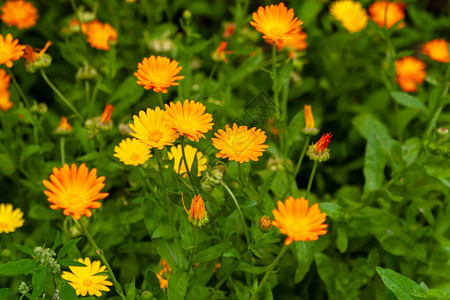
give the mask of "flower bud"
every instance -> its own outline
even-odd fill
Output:
[[[315,127],[314,117],[313,116],[311,108],[311,105],[304,105],[305,119],[305,128],[303,128],[303,132],[308,135],[312,135],[312,136],[317,134],[319,130]]]
[[[192,18],[192,14],[190,10],[184,10],[182,14],[183,18],[187,20],[190,20]]]
[[[323,135],[319,141],[315,144],[309,146],[307,151],[306,153],[310,159],[314,161],[321,162],[327,161],[330,157],[330,151],[327,147],[327,146],[330,142],[332,137],[331,133],[328,133]]]
[[[154,299],[153,294],[149,291],[143,291],[141,294],[141,299],[144,300],[149,300]]]
[[[259,228],[263,233],[267,233],[270,229],[272,225],[270,218],[264,215],[260,220],[259,223]]]
[[[65,116],[61,116],[61,119],[58,128],[55,129],[54,133],[58,135],[67,135],[71,133],[72,131],[72,127],[68,122],[67,118]]]
[[[98,75],[98,71],[97,73],[96,69],[91,66],[86,62],[85,62],[84,66],[79,68],[75,76],[76,80],[80,81],[81,80],[88,80],[96,78]]]
[[[209,221],[208,214],[205,208],[205,204],[201,196],[201,195],[196,196],[192,199],[190,208],[189,212],[186,208],[184,201],[183,194],[182,195],[182,200],[183,206],[188,216],[189,221],[193,226],[198,227],[202,227],[208,223]]]
[[[19,286],[18,291],[20,294],[25,295],[30,291],[30,289],[25,282],[22,282]]]
[[[27,71],[27,72],[32,73],[36,72],[36,70],[50,66],[52,62],[52,58],[49,54],[45,53],[44,53],[38,57],[35,61],[29,63],[25,63],[25,67]]]
[[[448,136],[449,131],[448,128],[442,127],[438,129],[437,132],[440,135],[444,137]]]

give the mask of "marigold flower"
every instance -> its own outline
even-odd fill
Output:
[[[432,59],[436,61],[446,63],[450,62],[450,58],[448,46],[446,40],[442,39],[435,39],[428,42],[424,45],[422,47],[422,53],[426,54],[428,56]]]
[[[28,72],[34,73],[37,69],[45,67],[48,67],[51,63],[52,59],[51,56],[45,53],[48,48],[53,43],[49,40],[45,45],[43,49],[33,49],[30,45],[26,45],[25,47],[25,51],[23,56],[26,60],[25,65]]]
[[[94,48],[101,50],[110,50],[110,43],[117,43],[118,34],[116,30],[108,23],[103,24],[102,22],[97,20],[87,23],[84,29],[82,23],[82,30],[87,36],[87,42]]]
[[[424,79],[426,76],[425,66],[426,67],[425,63],[418,59],[409,55],[408,57],[404,57],[395,61],[395,66],[397,75],[396,78],[397,82],[404,92],[417,92],[417,84],[422,84]]]
[[[7,90],[0,90],[0,110],[5,111],[9,110],[13,105],[13,104],[10,100],[10,94],[9,90],[5,89]]]
[[[197,158],[197,176],[201,176],[201,173],[207,169],[206,162],[207,161],[206,157],[203,157],[203,153],[198,151],[198,149],[189,145],[185,145],[184,149],[186,155],[186,159],[188,166],[189,171],[191,171],[192,167],[195,157]],[[187,177],[188,175],[186,170],[186,166],[184,161],[183,156],[181,145],[172,146],[168,155],[169,159],[174,160],[174,171],[178,174],[183,175],[183,177]]]
[[[330,7],[330,14],[337,20],[341,22],[342,26],[346,29],[351,33],[358,32],[362,30],[367,26],[368,16],[366,10],[362,6],[361,2],[356,2],[352,0],[342,0],[333,2]]]
[[[38,12],[31,2],[27,2],[22,0],[14,0],[10,1],[5,1],[1,9],[2,10],[1,19],[7,26],[15,26],[20,29],[24,29],[29,28],[35,25],[38,18]]]
[[[181,102],[174,103],[170,101],[170,105],[165,104],[166,112],[165,118],[168,127],[177,131],[181,136],[186,135],[189,140],[198,142],[201,137],[205,138],[204,134],[213,128],[214,123],[211,123],[212,119],[212,115],[208,113],[205,113],[206,107],[202,103],[196,102],[193,100],[190,101],[186,99],[182,105]]]
[[[249,160],[258,161],[258,157],[262,155],[265,150],[268,146],[264,144],[267,138],[264,131],[257,129],[254,127],[249,130],[246,126],[239,126],[234,123],[232,129],[226,124],[225,131],[220,129],[215,134],[216,138],[212,138],[213,146],[221,152],[216,154],[216,157],[227,158],[230,160],[238,161],[239,163],[248,162]]]
[[[23,215],[23,212],[18,208],[17,208],[13,210],[13,208],[12,204],[6,203],[8,204],[1,203],[0,206],[0,233],[8,233],[13,232],[18,228],[23,226],[24,220],[22,219]]]
[[[133,138],[133,139],[128,138],[121,141],[118,146],[115,146],[114,151],[115,152],[114,156],[116,157],[126,165],[132,165],[137,166],[143,164],[151,157],[150,150],[145,144],[138,140]]]
[[[183,206],[188,216],[189,221],[193,226],[197,227],[201,227],[205,225],[209,222],[209,219],[208,214],[205,208],[205,204],[203,199],[202,199],[201,195],[194,196],[194,197],[191,202],[190,210],[187,210],[184,202],[183,193],[182,195],[182,200]]]
[[[278,48],[283,48],[285,45],[285,38],[286,38],[297,33],[299,26],[304,23],[296,17],[295,18],[293,9],[287,9],[282,1],[277,5],[272,5],[258,8],[258,11],[253,13],[253,21],[249,22],[258,31],[262,33],[267,43],[272,44],[275,42]]]
[[[226,22],[224,27],[223,38],[227,39],[231,37],[234,33],[235,32],[236,24],[232,22]]]
[[[180,85],[179,83],[174,81],[181,80],[185,77],[176,75],[181,71],[182,67],[178,67],[178,62],[174,60],[171,61],[169,58],[159,56],[155,58],[153,55],[148,58],[143,59],[142,63],[138,63],[138,71],[134,73],[138,80],[137,83],[144,86],[144,89],[150,90],[151,88],[155,92],[167,93],[167,87]]]
[[[328,134],[324,134],[316,144],[309,146],[309,147],[306,153],[310,159],[315,161],[322,162],[328,160],[330,157],[330,151],[327,147],[328,145],[331,141],[331,137],[332,137],[331,133],[326,133]]]
[[[303,128],[303,132],[306,134],[310,135],[314,135],[318,133],[318,129],[315,126],[314,118],[312,113],[311,106],[312,105],[304,105],[305,121],[305,128]]]
[[[10,77],[7,73],[5,69],[1,68],[0,69],[0,91],[7,90],[9,88],[10,84]]]
[[[59,125],[55,131],[55,133],[62,134],[66,134],[71,132],[72,131],[72,127],[69,123],[67,117],[63,116],[61,116],[61,119]]]
[[[259,223],[259,229],[263,232],[265,233],[269,231],[270,227],[272,226],[272,222],[269,217],[264,215],[260,220]]]
[[[84,259],[80,258],[77,261],[85,265],[86,266],[69,266],[70,272],[64,271],[61,277],[69,282],[69,283],[75,290],[77,295],[85,296],[88,294],[91,296],[101,297],[102,295],[101,291],[111,291],[107,286],[112,286],[113,284],[107,280],[109,276],[99,274],[107,271],[105,266],[101,266],[100,261],[93,261],[91,262],[89,258]]]
[[[59,169],[55,167],[49,181],[43,179],[43,185],[50,190],[43,193],[48,196],[48,201],[51,203],[50,208],[55,210],[59,209],[63,209],[63,214],[67,216],[71,215],[76,220],[80,219],[81,215],[89,217],[93,214],[89,208],[97,208],[101,207],[101,203],[96,201],[108,197],[108,193],[100,193],[100,190],[106,185],[104,184],[105,176],[97,177],[97,169],[93,168],[90,172],[84,163],[79,166],[79,170],[74,163],[69,167],[67,163]]]
[[[284,203],[278,200],[277,205],[278,209],[274,209],[272,212],[275,219],[272,223],[272,225],[280,229],[280,232],[288,236],[285,241],[285,245],[289,245],[294,241],[314,241],[318,239],[320,235],[323,235],[327,233],[327,224],[323,224],[326,220],[326,213],[321,212],[317,203],[316,203],[309,207],[309,201],[303,197],[295,199],[291,195]]]
[[[111,116],[114,109],[114,106],[107,103],[103,112],[100,117],[100,121],[104,124],[109,124],[107,123],[111,122]]]
[[[226,57],[226,54],[231,54],[234,52],[230,51],[226,51],[227,43],[226,41],[222,41],[219,46],[215,51],[212,56],[213,60],[218,61],[222,60],[226,63],[228,63],[228,61]]]
[[[370,5],[369,11],[371,18],[379,27],[383,28],[386,26],[387,29],[391,28],[394,25],[405,18],[404,10],[406,5],[400,2],[390,2],[384,1],[377,1]],[[400,22],[397,28],[401,28],[405,26],[405,22]]]
[[[17,43],[19,43],[18,39],[13,40],[12,35],[8,33],[5,37],[0,34],[0,65],[5,64],[10,69],[13,65],[13,61],[20,59],[24,53],[25,46]]]
[[[44,47],[45,48],[39,49],[33,49],[30,45],[26,45],[23,57],[24,57],[27,63],[31,63],[34,62],[45,53],[48,48],[48,47],[52,45],[52,43],[51,41],[47,41],[47,42]]]
[[[308,44],[306,41],[307,37],[307,35],[304,31],[303,33],[300,27],[299,27],[296,33],[296,34],[284,38],[284,41],[285,47],[292,49],[292,50],[301,51],[305,50],[307,48]],[[281,50],[281,48],[277,47],[278,50]]]
[[[174,141],[179,137],[178,133],[173,129],[169,127],[167,123],[165,118],[166,112],[162,110],[158,107],[156,107],[155,110],[148,108],[146,112],[142,110],[139,112],[139,116],[133,115],[134,123],[129,125],[130,129],[134,131],[131,135],[143,142],[149,147],[151,148],[155,147],[162,150],[164,146],[168,146],[172,145]]]
[[[168,287],[168,277],[172,274],[172,270],[165,259],[161,259],[160,264],[162,265],[163,269],[160,270],[156,275],[160,283],[160,288],[163,289],[167,289]]]

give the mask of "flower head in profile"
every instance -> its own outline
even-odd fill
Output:
[[[448,46],[446,40],[442,39],[435,39],[428,42],[424,45],[422,47],[422,53],[426,54],[428,56],[432,59],[436,61],[446,63],[450,62],[450,58]]]
[[[370,15],[372,20],[381,28],[387,27],[385,28],[389,29],[397,23],[405,18],[404,10],[406,5],[400,2],[396,2],[388,1],[382,0],[384,1],[377,1],[370,5],[369,10]],[[398,28],[404,27],[406,23],[402,22],[398,24]]]
[[[191,171],[193,163],[195,158],[197,159],[197,176],[201,176],[201,173],[207,169],[206,162],[207,161],[206,157],[203,157],[203,153],[198,151],[198,149],[189,145],[185,145],[184,149],[188,166],[189,171]],[[186,170],[186,166],[184,161],[183,156],[181,145],[172,146],[168,155],[169,159],[174,160],[174,171],[178,174],[183,175],[183,177],[187,177],[188,175]]]
[[[323,235],[327,233],[326,214],[321,212],[317,203],[309,207],[309,201],[302,197],[295,199],[291,196],[285,200],[285,204],[281,201],[277,201],[277,208],[272,211],[275,220],[272,221],[272,225],[280,229],[280,232],[288,236],[285,241],[285,245],[289,245],[294,241],[314,241],[318,239],[320,235]]]
[[[425,63],[418,59],[409,55],[408,57],[404,57],[395,61],[395,66],[397,75],[395,79],[404,92],[417,92],[417,84],[422,84],[424,79],[426,76],[425,66],[426,67]]]
[[[19,60],[23,56],[25,47],[24,45],[20,45],[18,39],[13,40],[12,35],[8,33],[5,37],[0,34],[0,65],[5,64],[10,69],[13,65],[12,61]]]
[[[35,25],[38,18],[38,12],[31,2],[20,0],[12,0],[4,2],[4,3],[1,9],[2,13],[0,19],[8,26],[15,26],[20,29],[24,29],[29,28]]]
[[[1,203],[0,206],[0,234],[3,233],[9,233],[13,232],[18,228],[23,226],[24,221],[22,218],[23,216],[23,212],[18,208],[17,208],[13,210],[13,208],[12,204],[6,203],[8,204]]]
[[[227,44],[229,44],[225,41],[222,41],[219,46],[215,51],[212,56],[213,60],[218,61],[225,61],[223,62],[228,63],[228,61],[226,57],[226,54],[231,54],[234,52],[230,51],[226,51]]]
[[[100,117],[100,122],[106,125],[110,123],[111,121],[111,116],[114,109],[114,106],[110,104],[107,103],[103,112]]]
[[[172,273],[172,270],[165,259],[161,259],[160,263],[163,268],[159,271],[158,272],[156,275],[159,281],[161,290],[162,289],[167,289],[168,287],[168,279]]]
[[[248,129],[247,126],[239,126],[234,123],[232,128],[226,125],[225,130],[219,129],[217,133],[215,133],[216,138],[212,138],[213,146],[220,151],[216,155],[217,157],[226,158],[232,161],[238,161],[239,163],[248,162],[249,160],[258,161],[258,157],[260,157],[268,146],[264,144],[267,138],[264,131],[254,128]]]
[[[307,35],[306,33],[302,31],[301,27],[298,27],[298,29],[294,35],[287,36],[284,40],[284,44],[286,48],[297,51],[302,51],[306,49],[308,45],[307,41],[306,43]],[[277,47],[278,50],[281,50],[281,47]]]
[[[193,100],[190,101],[186,99],[183,104],[180,102],[175,103],[171,102],[169,105],[165,104],[166,111],[165,120],[170,128],[177,131],[181,136],[186,135],[186,137],[192,141],[198,142],[201,137],[205,138],[204,134],[213,128],[214,123],[212,123],[212,115],[209,113],[205,113],[206,107],[202,103],[196,102]]]
[[[52,60],[51,56],[50,55],[45,53],[48,48],[53,43],[49,40],[42,49],[33,49],[30,45],[26,45],[25,47],[25,51],[23,56],[25,59],[25,64],[27,71],[31,72],[32,73],[36,71],[36,70],[40,68],[47,67],[51,64]]]
[[[85,265],[86,266],[69,266],[70,272],[64,271],[61,277],[67,281],[75,290],[77,295],[85,296],[88,294],[91,296],[102,297],[102,291],[107,291],[111,290],[107,287],[114,285],[109,281],[107,280],[109,276],[98,274],[107,272],[106,268],[105,266],[101,266],[100,261],[93,261],[91,262],[89,258],[84,259],[80,258],[77,261]]]
[[[72,132],[72,127],[69,123],[67,117],[63,116],[61,116],[60,122],[58,127],[55,129],[55,133],[58,134],[63,135],[68,134]]]
[[[138,79],[137,83],[144,86],[144,89],[150,90],[151,88],[155,92],[167,93],[167,88],[171,86],[176,86],[180,84],[176,80],[182,80],[185,76],[178,76],[178,74],[183,68],[178,66],[178,62],[174,60],[171,61],[169,58],[159,56],[155,58],[153,55],[148,58],[143,59],[142,63],[138,63],[138,70],[134,74]]]
[[[330,157],[330,151],[327,147],[328,145],[331,141],[331,137],[332,137],[331,133],[327,133],[322,136],[316,144],[309,146],[309,147],[306,153],[310,159],[315,161],[322,162],[328,160]]]
[[[132,165],[137,166],[143,164],[151,157],[150,150],[146,145],[138,140],[133,138],[133,139],[128,138],[121,141],[118,146],[115,146],[114,151],[115,152],[114,156],[116,157],[126,165]]]
[[[337,20],[341,22],[342,26],[346,29],[351,33],[358,32],[362,30],[367,26],[368,16],[366,10],[363,8],[361,3],[356,1],[350,0],[341,0],[333,2],[330,7],[330,14]]]
[[[208,214],[206,210],[204,201],[201,196],[201,195],[194,196],[194,197],[191,202],[190,210],[187,210],[187,209],[184,202],[183,193],[182,196],[182,200],[183,206],[188,216],[189,221],[193,226],[198,227],[202,227],[208,223],[209,219]]]
[[[303,128],[303,132],[306,134],[311,135],[315,135],[317,134],[319,130],[315,127],[315,123],[311,108],[311,105],[304,105],[305,121],[305,128]]]
[[[259,222],[259,228],[262,232],[267,233],[270,229],[272,225],[272,221],[271,220],[268,216],[264,215],[265,216],[262,216]]]
[[[267,43],[271,44],[275,43],[278,48],[283,48],[285,45],[285,39],[290,36],[294,35],[298,32],[299,26],[304,23],[295,16],[293,9],[287,9],[283,2],[282,2],[277,5],[272,5],[258,8],[257,12],[253,12],[253,20],[249,23],[258,30],[263,36]]]
[[[178,132],[167,125],[165,114],[167,113],[156,106],[155,110],[148,108],[146,112],[142,110],[139,112],[139,116],[134,115],[133,117],[134,123],[129,125],[130,129],[134,131],[130,134],[151,148],[155,147],[162,150],[166,146],[171,146],[178,137],[179,136]]]
[[[85,28],[81,28],[87,37],[87,42],[94,48],[101,50],[110,50],[110,43],[117,43],[118,33],[111,25],[107,23],[103,24],[101,21],[96,20],[91,22],[87,23]]]
[[[97,177],[97,169],[93,168],[90,172],[84,163],[78,168],[74,163],[70,167],[66,164],[60,168],[53,168],[53,174],[50,175],[50,181],[43,179],[43,184],[48,189],[43,192],[48,197],[48,201],[51,203],[50,208],[55,210],[59,209],[63,209],[63,214],[67,216],[71,215],[76,220],[80,219],[81,215],[88,217],[92,216],[92,211],[88,208],[97,208],[101,207],[101,203],[96,201],[107,197],[109,193],[100,193],[101,189],[106,185],[104,184],[105,176]]]
[[[5,111],[9,110],[13,105],[13,104],[10,100],[10,94],[8,89],[10,84],[10,77],[7,73],[5,69],[1,68],[0,71],[0,110]]]

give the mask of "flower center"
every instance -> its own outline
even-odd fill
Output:
[[[83,285],[86,286],[91,286],[93,283],[91,279],[87,279],[83,281]]]
[[[160,131],[156,130],[152,130],[152,132],[151,130],[148,136],[149,140],[154,143],[158,143],[161,139],[162,137],[162,133]]]
[[[133,154],[131,155],[130,156],[130,160],[137,161],[138,160],[140,156],[137,154]]]
[[[278,27],[272,27],[269,31],[271,35],[275,36],[279,36],[281,33],[282,32],[280,28]]]
[[[78,194],[70,194],[66,196],[66,201],[70,203],[71,204],[75,204],[80,202],[79,198],[80,198]]]
[[[8,224],[4,222],[0,222],[0,228],[7,228],[8,226]]]

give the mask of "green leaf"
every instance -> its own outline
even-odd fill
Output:
[[[16,261],[7,263],[2,265],[0,265],[0,274],[3,275],[12,275],[25,274],[25,275],[33,271],[33,270],[36,266],[36,262],[32,260],[28,259],[23,259]]]
[[[135,279],[135,277],[133,277],[132,283],[128,285],[128,289],[126,285],[126,299],[129,300],[134,300],[136,296]]]
[[[326,213],[327,217],[329,217],[332,219],[337,220],[341,218],[344,214],[344,212],[342,208],[339,204],[328,202],[322,202],[324,203],[319,203],[319,207],[321,211]]]
[[[415,161],[421,149],[422,142],[421,141],[418,137],[412,137],[404,142],[402,146],[402,151],[403,159],[406,163],[407,167],[408,166],[412,165]]]
[[[335,280],[336,276],[333,266],[332,260],[326,255],[321,253],[315,253],[315,261],[317,269],[319,276],[326,286],[329,298],[331,300],[335,299],[334,295],[336,294],[335,289],[336,291],[336,284]]]
[[[195,255],[194,256],[193,261],[196,263],[200,263],[204,262],[211,261],[220,257],[231,247],[232,243],[228,242],[229,243],[222,243],[208,248],[208,249],[201,251]]]
[[[35,220],[43,221],[50,220],[58,219],[60,217],[55,212],[48,207],[46,207],[42,205],[37,204],[33,204],[29,212],[29,217]]]
[[[67,254],[73,246],[74,246],[83,238],[81,237],[74,239],[66,243],[61,249],[58,254],[57,258],[58,260],[62,258],[67,255]]]
[[[235,270],[236,271],[241,271],[253,274],[258,274],[266,272],[268,270],[269,266],[262,267],[260,266],[253,266],[247,263],[243,262],[241,262]]]
[[[1,298],[5,298],[9,296],[15,292],[16,291],[10,288],[0,288],[0,296]]]
[[[64,280],[62,280],[61,285],[60,293],[61,299],[68,300],[75,300],[79,299],[77,296],[75,289],[68,283]]]
[[[172,274],[169,280],[168,285],[168,298],[169,300],[173,300],[184,299],[185,295],[187,291],[187,287],[189,282],[190,275],[183,270],[182,269],[178,269],[174,274]]]
[[[66,258],[64,259],[58,259],[58,264],[62,265],[63,266],[78,266],[82,267],[86,265],[73,259]]]
[[[44,266],[40,266],[35,270],[34,270],[32,279],[33,291],[30,299],[33,300],[37,299],[44,291],[45,283],[47,272],[46,267]]]
[[[309,272],[311,264],[314,259],[314,255],[315,243],[311,241],[299,241],[294,243],[294,248],[293,252],[297,259],[298,264],[295,272],[294,283],[297,284],[302,281],[306,274]]]
[[[183,262],[179,262],[177,256],[176,249],[174,243],[163,238],[153,238],[152,242],[156,249],[159,255],[166,260],[173,270],[174,269],[183,265],[187,264],[187,260],[185,256],[181,253],[180,255]]]
[[[8,155],[4,153],[0,153],[0,174],[3,174],[7,176],[11,176],[14,172],[16,167],[15,166],[14,162],[12,160]]]
[[[36,254],[32,249],[26,247],[19,244],[14,244],[19,250],[27,254],[28,254],[33,257],[37,255]]]
[[[376,270],[380,276],[385,285],[398,299],[407,300],[416,300],[416,298],[412,295],[416,293],[424,293],[425,291],[416,283],[412,280],[392,270],[388,269],[384,269],[380,267],[376,267]]]
[[[25,147],[25,148],[22,152],[21,158],[23,159],[39,151],[40,150],[40,146],[38,145],[29,145]]]
[[[429,112],[427,108],[421,100],[415,97],[403,92],[392,92],[391,95],[394,99],[396,102],[409,108],[412,108],[417,109],[423,112],[428,115]]]
[[[367,141],[371,136],[375,136],[380,143],[383,149],[386,151],[388,150],[388,146],[387,141],[391,139],[389,132],[385,125],[378,120],[373,116],[369,114],[361,114],[352,119],[352,124]]]
[[[242,81],[245,77],[253,73],[260,66],[262,61],[263,55],[261,51],[259,51],[253,56],[248,58],[242,63],[240,65],[234,72],[232,76],[228,79],[228,83],[229,85],[233,85],[238,83]]]
[[[288,126],[286,130],[286,136],[290,138],[287,139],[287,145],[288,149],[294,142],[303,140],[302,139],[302,133],[301,129],[305,127],[304,110],[305,109],[303,109],[298,112],[295,115],[290,121]]]
[[[51,248],[52,251],[56,251],[54,250],[62,244],[62,241],[61,236],[59,231],[58,230],[57,235],[53,244]]]
[[[337,234],[337,245],[338,249],[341,253],[345,253],[347,249],[348,245],[348,239],[347,234],[345,228],[341,227],[338,227]]]
[[[368,139],[366,148],[363,173],[365,178],[364,191],[373,191],[381,189],[383,183],[384,177],[385,159],[385,155],[381,147],[381,143],[379,140],[379,136],[371,135]]]
[[[147,269],[146,274],[145,272],[145,277],[143,290],[147,290],[151,292],[152,294],[157,295],[160,291],[161,290],[159,281],[156,275],[151,269]]]

